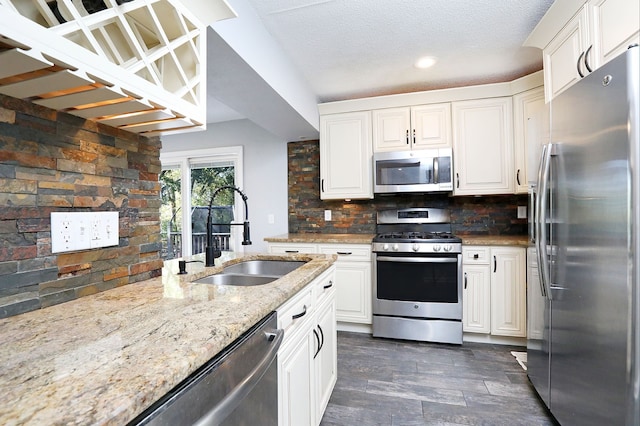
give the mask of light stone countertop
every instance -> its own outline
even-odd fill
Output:
[[[337,244],[371,244],[374,234],[333,234],[311,233],[289,233],[276,236],[264,238],[264,241],[272,243],[324,243],[328,244],[332,243]]]
[[[530,244],[528,235],[519,236],[507,235],[509,236],[491,235],[458,235],[462,240],[463,245],[503,246],[517,246],[527,248]]]
[[[282,278],[266,285],[249,287],[194,284],[189,281],[221,271],[219,266],[205,268],[202,263],[187,263],[188,275],[177,275],[177,261],[166,262],[162,277],[124,286],[43,309],[0,320],[0,387],[2,394],[0,405],[0,425],[122,425],[129,421],[227,346],[265,316],[276,309],[335,262],[335,256],[303,254],[281,255],[223,253],[223,257],[216,260],[216,265],[254,259],[274,259],[303,260],[309,262]]]

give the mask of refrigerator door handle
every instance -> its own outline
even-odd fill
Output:
[[[540,272],[541,291],[543,296],[551,300],[552,296],[549,290],[550,282],[550,270],[547,249],[546,223],[548,220],[547,214],[548,210],[549,193],[550,159],[552,152],[553,144],[543,146],[539,170],[538,171],[538,190],[535,209],[536,248],[539,268]]]

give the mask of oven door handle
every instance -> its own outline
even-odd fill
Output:
[[[424,263],[457,263],[458,261],[457,256],[449,258],[436,257],[432,258],[420,257],[397,257],[383,256],[376,257],[376,261],[397,262],[401,262]]]

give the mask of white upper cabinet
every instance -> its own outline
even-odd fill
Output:
[[[632,44],[639,43],[640,17],[640,2],[636,0],[591,0],[587,4],[590,21],[590,37],[595,56],[595,66],[599,67],[620,54]]]
[[[499,97],[495,98],[456,102],[452,103],[453,117],[453,144],[455,177],[454,188],[454,195],[470,195],[503,194],[514,193],[515,186],[512,117],[512,97]]]
[[[320,116],[320,199],[373,199],[372,168],[371,112],[367,111],[360,111],[351,113],[324,115]]]
[[[545,94],[547,102],[572,85],[585,75],[599,67],[621,53],[630,45],[639,42],[640,18],[640,2],[633,0],[568,0],[554,3],[526,41],[525,45],[543,48],[543,62],[545,82]]]
[[[451,109],[449,103],[424,105],[409,107],[392,108],[373,110],[373,148],[374,152],[451,147]]]
[[[575,83],[581,78],[577,67],[584,68],[584,60],[588,64],[593,52],[586,52],[588,45],[588,26],[586,9],[582,8],[549,44],[543,51],[543,66],[545,78],[545,85],[546,97],[549,101]]]
[[[527,193],[529,186],[535,184],[537,180],[537,171],[542,147],[548,140],[549,136],[550,122],[549,104],[544,103],[544,89],[540,87],[515,95],[513,99],[514,107],[514,137],[515,143],[516,193]]]

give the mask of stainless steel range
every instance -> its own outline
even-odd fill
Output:
[[[458,344],[462,344],[462,270],[461,239],[451,234],[450,216],[448,210],[428,208],[409,208],[405,209],[380,211],[377,215],[376,235],[373,240],[374,265],[373,278],[374,287],[373,310],[373,336],[390,338]]]

